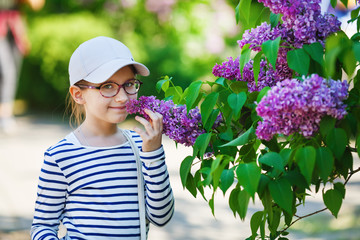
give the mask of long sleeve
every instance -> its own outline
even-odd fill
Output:
[[[64,210],[65,200],[67,192],[67,183],[65,178],[59,167],[47,151],[45,154],[45,159],[40,173],[34,217],[31,229],[31,240],[49,240],[58,239],[57,234],[60,222],[61,216]]]
[[[142,171],[144,176],[145,184],[145,188],[146,208],[147,218],[154,224],[158,226],[164,226],[171,218],[173,214],[174,210],[174,199],[171,187],[170,185],[169,176],[165,162],[165,154],[162,146],[161,148],[152,152],[144,152],[140,151],[140,158],[142,162]]]

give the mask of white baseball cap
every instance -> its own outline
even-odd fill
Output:
[[[148,76],[150,73],[149,69],[144,65],[135,61],[134,60],[130,51],[129,48],[119,41],[108,37],[100,36],[84,42],[75,50],[70,59],[69,64],[70,85],[73,85],[82,79],[95,84],[101,83],[109,79],[115,72],[124,67],[130,65],[134,66],[137,74],[144,76]]]

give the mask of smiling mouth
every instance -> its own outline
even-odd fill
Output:
[[[124,110],[126,109],[126,106],[120,106],[116,107],[108,107],[111,109]]]

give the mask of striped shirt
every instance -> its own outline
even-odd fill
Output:
[[[136,240],[140,239],[140,226],[137,181],[137,173],[135,157],[129,142],[117,146],[107,147],[91,147],[81,145],[72,132],[67,137],[47,150],[44,155],[44,162],[40,173],[35,212],[31,232],[31,240],[58,239],[57,234],[60,222],[67,228],[67,238],[93,240],[97,239]],[[158,226],[163,226],[171,219],[174,209],[174,200],[166,164],[164,151],[162,147],[152,152],[145,152],[139,151],[142,164],[142,169],[145,185],[145,195],[147,226],[148,232],[150,222]],[[141,149],[142,141],[139,135],[134,132],[129,132],[139,149]]]

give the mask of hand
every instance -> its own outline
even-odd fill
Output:
[[[136,120],[144,126],[145,130],[136,127],[136,128],[133,130],[139,134],[143,141],[142,150],[144,152],[148,152],[156,150],[161,147],[162,142],[163,120],[163,116],[159,113],[151,111],[152,110],[144,109],[145,113],[150,117],[150,121],[148,121],[142,117],[136,116],[135,119]]]

